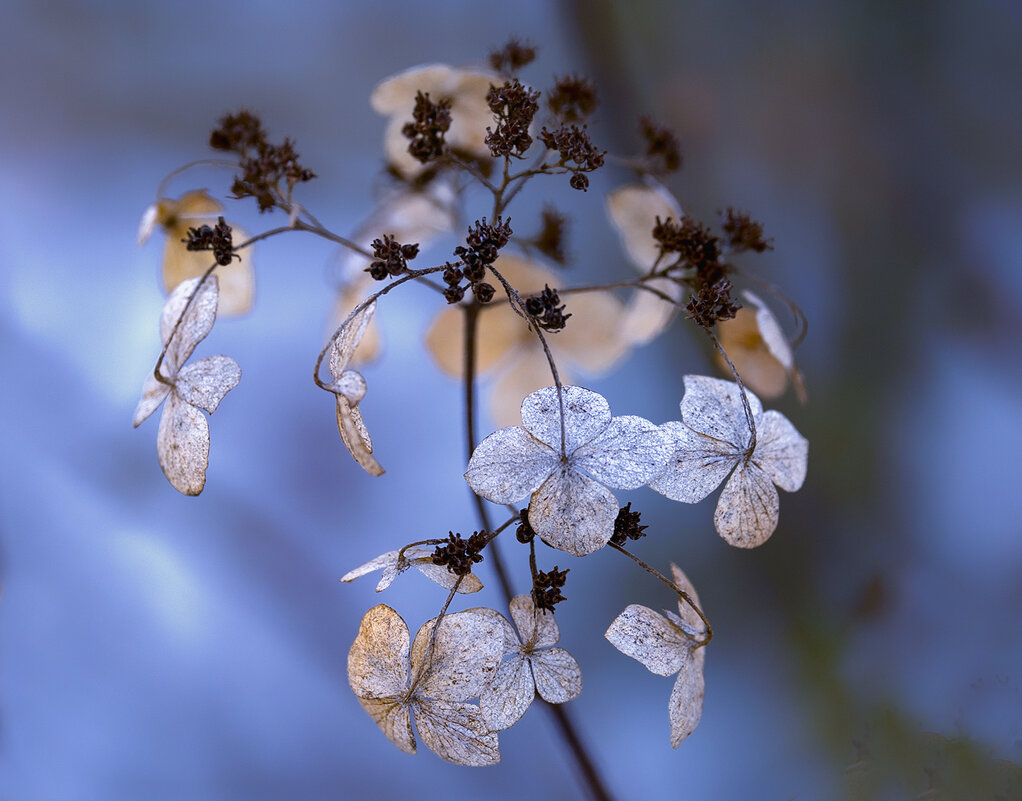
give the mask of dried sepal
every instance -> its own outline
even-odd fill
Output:
[[[561,437],[562,402],[555,387],[541,389],[524,399],[521,412],[524,427],[513,426],[496,431],[476,447],[464,476],[475,493],[496,503],[513,503],[532,493],[528,518],[535,532],[551,546],[582,557],[604,546],[612,535],[618,507],[610,488],[637,488],[661,472],[669,452],[667,440],[658,427],[638,417],[612,418],[608,403],[601,395],[580,387],[562,387],[564,447],[562,459]]]
[[[804,401],[805,391],[800,372],[795,364],[793,350],[776,317],[760,297],[750,291],[744,290],[742,296],[747,305],[740,309],[734,319],[723,321],[718,325],[718,334],[721,343],[745,384],[764,398],[775,398],[782,395],[790,380],[794,385],[800,400]],[[717,357],[722,369],[729,370],[722,357]]]
[[[751,436],[737,384],[704,376],[685,376],[686,392],[681,404],[681,421],[666,424],[660,428],[670,440],[673,453],[662,472],[649,486],[673,500],[691,503],[701,500],[730,473],[718,502],[714,520],[718,533],[732,546],[746,548],[756,547],[766,541],[777,527],[780,501],[774,485],[790,492],[800,489],[806,475],[808,442],[781,413],[772,410],[764,412],[760,401],[752,392],[747,393],[757,433],[755,450],[747,454]]]
[[[356,462],[366,470],[370,475],[377,476],[382,475],[384,470],[373,455],[372,440],[364,424],[358,407],[352,406],[348,399],[342,394],[336,394],[336,420],[339,433],[343,443]]]
[[[458,584],[459,577],[443,566],[434,564],[432,560],[433,551],[428,548],[415,546],[405,549],[403,557],[399,562],[399,550],[394,550],[383,554],[355,568],[342,576],[341,581],[348,582],[377,570],[383,571],[375,591],[380,592],[389,587],[398,576],[406,570],[413,567],[434,582],[448,590],[453,589],[457,583],[459,593],[468,594],[477,592],[484,586],[478,577],[471,573],[464,575]]]

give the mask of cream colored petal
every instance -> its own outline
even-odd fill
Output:
[[[354,693],[360,699],[391,699],[403,697],[409,687],[409,668],[410,634],[406,624],[398,613],[387,605],[379,604],[367,611],[361,621],[358,633],[349,651],[347,667],[349,682]]]
[[[498,430],[486,437],[476,448],[470,460],[464,477],[475,493],[495,503],[516,503],[536,490],[558,463],[558,456],[551,448],[537,440],[521,427],[514,426]]]
[[[692,632],[700,636],[705,633],[705,625],[702,620],[692,607],[680,598],[678,604],[680,617],[684,625],[688,627]],[[671,568],[673,581],[696,605],[702,608],[698,594],[688,577],[676,564],[672,563]]]
[[[585,292],[563,297],[567,312],[572,315],[563,330],[545,335],[557,360],[569,359],[577,366],[588,373],[601,373],[609,369],[623,358],[630,349],[629,343],[621,336],[624,308],[621,302],[610,292]]]
[[[548,648],[556,644],[559,640],[559,628],[553,613],[547,610],[537,610],[530,594],[514,596],[510,604],[510,613],[520,635],[521,642],[526,651],[542,648]]]
[[[785,391],[789,378],[788,371],[770,352],[761,334],[754,310],[742,307],[733,319],[718,323],[718,334],[721,345],[728,355],[746,386],[765,398],[777,398]],[[730,369],[721,355],[717,354],[717,363],[723,373],[730,375]]]
[[[424,623],[417,633],[411,649],[411,669],[417,697],[458,702],[481,696],[491,684],[504,652],[504,632],[507,621],[497,611],[483,607],[477,607],[465,611],[446,615],[439,622],[434,618]]]
[[[215,321],[218,295],[218,279],[214,274],[199,286],[199,278],[193,278],[178,285],[165,302],[161,315],[160,326],[161,340],[167,347],[164,366],[170,377],[174,377],[202,339],[207,336]],[[194,298],[189,299],[194,291]]]
[[[383,144],[384,153],[387,163],[405,178],[413,178],[427,166],[409,154],[408,148],[410,141],[403,133],[403,127],[411,118],[411,110],[410,108],[407,117],[395,116],[389,120],[385,129]]]
[[[552,272],[536,262],[511,254],[502,254],[494,263],[494,267],[503,275],[510,284],[524,296],[541,292],[546,285],[557,287],[558,277]]]
[[[168,396],[161,419],[158,434],[158,453],[160,465],[166,477],[175,489],[185,495],[199,495],[204,487],[206,470],[208,466],[209,432],[207,420],[200,410],[189,404],[172,390]]]
[[[211,251],[188,251],[183,240],[187,235],[188,228],[204,225],[215,225],[216,219],[193,218],[179,220],[178,224],[167,229],[162,275],[165,291],[171,292],[183,281],[201,276],[216,262]],[[230,264],[217,266],[214,275],[218,276],[220,293],[218,313],[228,316],[237,316],[248,312],[253,304],[255,288],[254,268],[251,262],[251,249],[247,248],[238,253],[239,259],[233,259]],[[243,228],[233,226],[233,240],[236,245],[250,238]]]
[[[464,766],[485,766],[499,763],[500,757],[498,736],[490,731],[485,722],[478,706],[466,703],[430,699],[421,701],[417,706],[416,723],[423,743],[445,761]]]
[[[458,594],[471,594],[477,592],[483,588],[483,584],[475,574],[470,573],[464,576],[459,584],[457,575],[448,570],[446,566],[433,564],[430,557],[415,559],[412,564],[417,570],[432,581],[448,590],[452,589],[458,583]]]
[[[736,383],[704,376],[686,375],[684,381],[686,391],[681,404],[681,420],[693,431],[729,444],[738,452],[745,450],[750,438],[750,432],[741,397],[741,393]],[[747,391],[747,397],[754,418],[757,422],[763,411],[761,401],[751,392]]]
[[[147,206],[140,221],[137,237],[138,244],[143,245],[149,238],[155,228],[159,212],[157,204],[154,203]]]
[[[640,662],[652,672],[662,676],[670,676],[680,670],[694,641],[686,633],[664,616],[645,606],[632,604],[617,616],[605,633],[606,639],[624,654]]]
[[[545,355],[538,344],[528,343],[520,346],[510,353],[507,360],[512,366],[499,377],[492,390],[490,400],[490,410],[495,424],[501,426],[518,425],[521,421],[521,409],[524,398],[530,394],[552,383],[552,375]],[[562,363],[558,368],[561,381],[569,383],[574,380],[573,375]]]
[[[683,213],[678,203],[666,189],[658,184],[641,185],[636,184],[624,186],[610,193],[607,198],[607,211],[622,240],[622,245],[630,260],[642,274],[649,272],[655,263],[659,254],[659,247],[651,234],[658,216],[663,220],[670,218],[678,221]]]
[[[627,415],[613,418],[607,426],[594,437],[580,446],[571,456],[571,463],[605,486],[617,489],[635,489],[648,483],[663,472],[668,458],[671,453],[670,441],[658,426],[640,417]]]
[[[527,324],[512,311],[509,306],[498,298],[480,312],[477,328],[476,355],[476,372],[478,376],[489,371],[526,337],[534,336],[527,330]],[[447,306],[434,320],[426,336],[427,347],[438,365],[448,376],[461,379],[464,361],[464,312],[460,306]]]
[[[385,570],[391,567],[396,568],[397,564],[398,550],[392,550],[378,556],[349,571],[341,577],[341,581],[347,583],[377,570]],[[377,591],[384,589],[393,581],[393,577],[384,587],[377,586]],[[396,577],[396,571],[393,576]]]
[[[378,476],[383,474],[384,470],[372,454],[372,444],[361,418],[361,414],[357,407],[352,407],[347,399],[342,395],[335,395],[337,424],[342,441],[353,457],[370,475]]]
[[[376,309],[376,302],[374,301],[357,312],[350,313],[339,327],[332,338],[329,357],[329,369],[334,378],[339,378],[350,362],[352,357],[373,317]]]
[[[137,427],[156,410],[166,397],[170,390],[170,385],[158,381],[151,372],[145,379],[141,397],[134,413],[133,426]]]
[[[776,317],[765,303],[757,295],[745,289],[742,293],[743,298],[756,308],[756,321],[763,341],[769,352],[788,372],[794,368],[794,358],[790,343],[784,334],[780,324]]]
[[[178,373],[175,381],[176,391],[186,402],[209,413],[213,413],[227,393],[239,384],[241,377],[241,369],[235,360],[222,354],[204,358],[183,367]]]
[[[612,493],[600,484],[568,467],[559,467],[532,496],[528,513],[530,522],[537,535],[549,545],[577,556],[584,556],[605,546],[613,534],[614,523],[618,510],[617,502]]]
[[[622,342],[632,346],[645,345],[659,336],[673,319],[678,309],[677,301],[681,299],[682,289],[678,284],[668,279],[653,279],[645,284],[673,298],[674,303],[665,300],[653,293],[643,289],[635,289],[622,313],[618,333]]]
[[[608,402],[599,394],[581,387],[565,385],[559,395],[556,387],[549,386],[532,393],[522,402],[521,413],[523,425],[532,435],[555,450],[560,452],[562,430],[561,421],[563,412],[564,452],[570,455],[583,444],[594,438],[610,424],[611,414]]]
[[[557,647],[534,652],[529,658],[534,677],[537,692],[546,702],[560,704],[577,697],[582,692],[582,679],[580,667],[575,659],[564,649]]]
[[[779,412],[771,410],[764,413],[757,426],[757,445],[753,459],[777,486],[786,491],[793,492],[800,489],[805,479],[807,468],[808,442],[785,416]]]
[[[688,503],[695,503],[703,499],[725,479],[741,458],[730,444],[696,433],[683,423],[673,421],[664,424],[661,429],[670,441],[671,454],[666,461],[664,469],[658,477],[649,483],[650,488],[673,500]]]
[[[457,79],[454,68],[443,64],[429,64],[413,67],[386,79],[376,86],[370,98],[371,107],[378,113],[387,115],[407,112],[410,119],[418,90],[441,98],[455,89]]]
[[[668,710],[671,729],[671,744],[674,749],[695,730],[701,718],[705,689],[704,672],[705,648],[701,647],[690,653],[681,668],[671,693]]]
[[[496,732],[509,728],[519,721],[531,704],[535,696],[535,685],[532,672],[526,659],[520,654],[501,663],[497,671],[492,685],[480,698],[480,708],[484,719],[489,729]]]
[[[223,211],[223,205],[217,200],[213,198],[204,190],[192,190],[185,193],[178,199],[162,199],[158,201],[159,217],[159,222],[166,227],[176,225],[178,217],[211,217],[215,223],[217,214]]]
[[[725,485],[717,504],[714,520],[717,531],[730,545],[741,548],[753,548],[763,544],[775,530],[779,517],[779,501],[776,488],[766,473],[752,462],[740,465]]]
[[[390,741],[402,751],[409,754],[416,754],[416,743],[412,732],[410,710],[408,705],[394,698],[381,699],[359,698],[360,703]]]

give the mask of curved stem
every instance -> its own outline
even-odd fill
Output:
[[[237,161],[225,159],[200,159],[185,164],[173,170],[163,178],[157,188],[157,198],[163,197],[168,186],[171,180],[177,176],[194,167],[201,166],[220,166],[236,168],[239,166]]]

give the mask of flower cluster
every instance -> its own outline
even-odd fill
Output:
[[[496,129],[488,128],[485,141],[493,157],[511,157],[522,158],[532,144],[533,139],[529,131],[533,118],[540,107],[537,102],[540,93],[526,88],[516,78],[498,87],[491,86],[487,94],[487,103],[496,120]]]
[[[429,94],[418,91],[415,98],[415,103],[412,114],[412,121],[404,124],[401,130],[402,135],[409,140],[408,153],[418,161],[424,164],[439,158],[443,154],[445,146],[445,135],[451,125],[451,115],[450,110],[452,102],[449,98],[442,98],[436,102],[431,101]]]
[[[570,184],[575,190],[586,191],[589,186],[589,180],[586,174],[603,166],[606,151],[601,151],[592,143],[585,126],[580,127],[575,124],[565,124],[551,131],[544,127],[539,138],[548,149],[560,152],[560,165],[566,168],[571,174]]]
[[[374,240],[371,245],[375,258],[365,270],[376,280],[383,280],[389,276],[396,276],[406,272],[408,268],[408,261],[413,259],[419,254],[419,244],[402,244],[390,235],[385,235],[381,238]]]
[[[526,312],[533,317],[537,325],[547,331],[561,331],[565,326],[567,321],[572,315],[563,313],[566,306],[562,304],[556,289],[551,289],[549,285],[545,285],[543,291],[537,295],[526,298],[525,305]]]
[[[510,220],[504,221],[499,216],[492,225],[484,218],[475,222],[468,232],[465,246],[457,246],[454,251],[455,256],[461,261],[461,268],[448,264],[444,270],[443,279],[448,286],[444,294],[449,303],[455,303],[462,299],[466,288],[460,282],[466,278],[477,300],[482,303],[490,302],[494,294],[494,287],[485,281],[487,270],[496,261],[500,251],[509,241],[513,232],[510,226]]]
[[[187,236],[183,240],[188,251],[212,251],[217,264],[225,266],[231,263],[234,258],[241,258],[234,253],[232,229],[225,221],[223,216],[219,216],[215,226],[203,225],[196,227],[189,227]]]
[[[473,565],[484,560],[481,552],[485,547],[488,541],[487,532],[480,532],[476,531],[467,539],[450,531],[448,539],[443,545],[437,545],[431,557],[434,565],[444,566],[452,573],[459,576],[464,576],[470,573]]]

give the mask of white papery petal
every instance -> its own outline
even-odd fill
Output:
[[[478,445],[473,453],[464,476],[475,493],[495,503],[516,503],[537,489],[559,461],[557,454],[549,447],[532,436],[523,428],[514,426],[499,430],[489,435]]]
[[[623,186],[607,195],[607,209],[609,217],[620,235],[623,247],[631,261],[641,273],[648,273],[655,264],[660,251],[659,246],[652,234],[658,216],[664,221],[669,218],[679,221],[683,215],[682,209],[673,196],[660,184],[634,184]]]
[[[445,761],[464,766],[483,766],[497,764],[500,760],[498,736],[489,730],[478,707],[472,704],[432,699],[423,699],[417,705],[416,723],[423,743]]]
[[[564,452],[570,456],[579,446],[596,436],[610,423],[611,415],[609,404],[601,395],[585,388],[574,386],[562,386],[565,443]],[[546,387],[530,394],[523,402],[521,411],[523,424],[532,435],[560,453],[561,448],[561,406],[556,387]]]
[[[707,437],[695,432],[683,423],[673,421],[664,424],[661,429],[669,440],[673,451],[668,457],[664,469],[658,477],[649,483],[650,488],[673,500],[688,503],[695,503],[703,499],[719,485],[738,462],[740,458],[729,443]]]
[[[387,605],[379,604],[367,611],[361,621],[358,634],[349,651],[347,667],[349,682],[354,693],[361,699],[391,699],[402,696],[408,690],[410,634],[406,624],[398,613]]]
[[[679,598],[678,604],[680,617],[683,622],[692,632],[702,636],[705,632],[705,625],[702,620],[692,607],[683,600]],[[696,605],[702,608],[698,594],[688,577],[676,564],[672,563],[671,567],[673,581]]]
[[[750,433],[739,388],[736,383],[704,376],[686,375],[684,381],[686,391],[681,404],[681,420],[696,432],[731,444],[736,452],[742,452],[749,442]],[[763,411],[761,402],[753,393],[747,391],[748,401],[756,424]]]
[[[241,377],[241,369],[235,360],[222,354],[204,358],[193,363],[185,365],[178,373],[175,381],[176,391],[185,401],[212,414],[227,393],[239,384]]]
[[[141,397],[135,410],[133,418],[133,426],[137,427],[157,409],[170,391],[169,385],[157,380],[151,372],[145,379]]]
[[[756,319],[759,332],[769,352],[786,370],[790,371],[794,365],[794,358],[790,343],[784,333],[777,318],[761,299],[752,292],[746,290],[742,292],[742,297],[756,308]]]
[[[180,492],[187,495],[198,495],[204,487],[206,470],[208,466],[209,434],[207,419],[200,410],[188,403],[172,390],[168,396],[158,431],[158,453],[160,465],[169,482]]]
[[[535,652],[529,658],[538,694],[548,703],[563,703],[578,696],[582,690],[581,670],[576,660],[563,648],[550,648]]]
[[[653,673],[663,676],[673,675],[681,668],[694,641],[682,630],[661,614],[642,605],[632,604],[617,616],[605,633],[606,639],[624,654],[639,661]]]
[[[625,343],[635,346],[645,345],[661,334],[670,323],[678,309],[677,303],[668,301],[649,291],[642,289],[635,289],[623,312],[620,325],[619,335]],[[670,279],[652,279],[645,284],[667,295],[677,301],[681,299],[682,287]]]
[[[390,741],[401,750],[409,754],[416,754],[416,744],[411,727],[411,718],[409,706],[395,698],[378,699],[366,698],[358,698],[359,702]]]
[[[715,526],[719,534],[732,546],[743,548],[754,548],[764,543],[776,528],[779,516],[779,501],[776,488],[766,473],[752,462],[739,465],[725,485],[719,499],[714,517]]]
[[[559,628],[553,613],[548,610],[537,610],[531,595],[526,594],[515,596],[510,603],[510,613],[519,633],[521,641],[527,651],[542,648],[547,648],[556,644],[559,639]]]
[[[443,64],[429,64],[416,66],[403,71],[384,80],[375,87],[370,98],[371,107],[378,113],[390,115],[407,111],[410,119],[417,91],[430,93],[435,101],[450,93],[455,87],[454,67]]]
[[[199,277],[181,282],[169,296],[162,310],[160,324],[161,342],[168,346],[165,361],[169,376],[173,378],[201,340],[207,336],[215,321],[219,291],[218,279],[215,274],[210,276],[199,286]],[[189,305],[189,297],[194,290],[196,294]],[[178,320],[184,315],[178,326]]]
[[[392,566],[396,567],[397,564],[398,550],[393,550],[380,555],[349,571],[341,577],[340,581],[347,583],[352,581],[376,570],[383,570]],[[407,549],[407,553],[413,549]],[[377,592],[382,588],[378,587]]]
[[[329,359],[329,369],[335,379],[339,379],[347,367],[367,328],[374,315],[377,303],[373,301],[364,308],[352,314],[342,323],[332,340]]]
[[[766,411],[757,424],[757,446],[752,458],[778,487],[789,492],[800,490],[805,479],[807,468],[808,442],[785,416],[774,410]]]
[[[417,633],[411,649],[411,671],[416,680],[416,693],[419,697],[459,702],[480,696],[491,683],[504,651],[504,626],[506,619],[493,609],[478,607],[444,616],[437,627],[437,617],[425,623]]]
[[[689,653],[679,673],[671,693],[668,710],[671,729],[671,744],[674,749],[695,730],[701,718],[705,690],[704,673],[705,648],[701,647]]]
[[[536,534],[549,545],[577,556],[584,556],[605,546],[612,536],[618,510],[617,501],[611,492],[597,482],[568,467],[558,467],[532,496],[528,512],[529,521]]]
[[[481,580],[473,573],[466,574],[458,584],[459,577],[455,574],[448,570],[446,566],[433,564],[430,557],[417,559],[411,564],[421,573],[432,581],[448,590],[453,589],[457,583],[459,594],[471,594],[477,592],[483,588]]]
[[[369,573],[379,570],[384,571],[375,590],[380,592],[389,587],[399,574],[411,567],[415,567],[424,575],[447,589],[452,589],[458,578],[444,567],[432,564],[432,550],[424,547],[412,547],[405,549],[403,565],[398,567],[398,550],[389,551],[353,569],[340,578],[342,582],[350,582]],[[467,574],[460,585],[457,592],[465,594],[476,592],[483,586],[480,580],[472,574]]]
[[[644,485],[663,472],[670,450],[667,439],[658,426],[640,417],[627,415],[613,418],[607,426],[594,437],[583,444],[571,455],[571,462],[575,467],[584,470],[591,476],[605,486],[618,489],[635,489]]]
[[[338,429],[343,443],[356,461],[371,475],[378,476],[383,474],[384,470],[372,454],[372,442],[362,421],[361,414],[357,407],[353,407],[343,395],[337,394],[336,399],[336,416]]]
[[[158,215],[158,205],[154,203],[147,206],[140,221],[137,237],[138,244],[143,245],[149,238],[154,230]]]
[[[519,655],[499,664],[492,686],[480,697],[480,708],[487,725],[492,731],[499,731],[511,727],[523,716],[535,697],[535,684],[532,673],[525,658]]]

